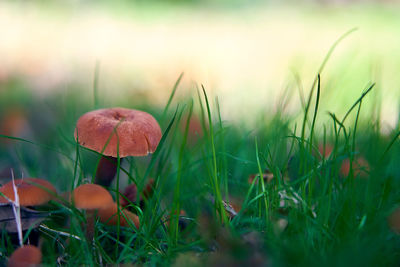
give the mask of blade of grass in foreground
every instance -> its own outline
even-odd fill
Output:
[[[222,220],[226,225],[228,222],[227,216],[223,205],[218,179],[218,174],[217,161],[215,145],[214,138],[214,134],[212,121],[210,107],[207,96],[206,91],[203,85],[202,86],[203,94],[205,99],[207,111],[209,127],[209,135],[211,143],[212,155],[212,172],[214,191],[216,200],[215,203],[216,209],[220,215]]]
[[[73,181],[71,184],[71,186],[70,191],[72,192],[75,187],[79,184],[81,183],[82,177],[83,175],[82,170],[79,172],[78,183],[77,180],[78,164],[80,166],[82,166],[82,164],[79,147],[81,146],[76,141],[75,157],[74,168]]]
[[[99,154],[101,155],[98,159],[93,173],[91,183],[94,183],[100,161],[103,156],[103,154],[111,140],[114,135],[116,136],[117,140],[117,159],[118,161],[119,162],[120,159],[118,159],[119,157],[119,141],[117,129],[120,125],[121,123],[125,121],[124,117],[123,119],[120,120],[113,129],[112,133],[109,136],[100,153]],[[120,164],[118,163],[117,170],[118,171],[120,170],[119,166]],[[78,138],[76,142],[79,143],[79,142]],[[79,136],[77,132],[77,139],[78,137]]]
[[[316,76],[312,84],[308,97],[304,111],[301,132],[301,138],[299,156],[300,154],[300,166],[299,170],[301,174],[308,173],[308,160],[306,156],[306,150],[304,142],[305,140],[305,136],[306,126],[308,119],[308,114],[310,107],[315,88],[319,80],[319,77],[322,72],[335,49],[342,40],[358,28],[353,28],[345,33],[336,40],[333,44],[328,51],[319,68]],[[302,191],[303,197],[306,197],[306,188],[304,183],[301,187],[302,187]],[[311,125],[311,132],[313,132],[313,128],[316,125]],[[308,152],[311,153],[310,149]]]
[[[381,163],[382,163],[382,162],[385,158],[387,154],[392,147],[399,137],[400,135],[400,130],[392,139],[391,141],[383,153],[378,162]]]
[[[225,145],[225,129],[223,125],[222,120],[220,106],[218,98],[216,96],[217,113],[218,115],[219,129],[221,133],[220,136],[220,140],[221,146],[220,150],[221,150],[218,154],[222,157],[220,169],[221,171],[224,189],[224,193],[225,201],[229,202],[228,180],[228,176],[227,159],[225,153],[226,146]]]
[[[99,78],[100,66],[100,62],[98,61],[96,61],[94,76],[93,85],[93,92],[94,104],[94,108],[97,109],[99,108],[99,101],[98,86]]]
[[[362,94],[350,108],[346,113],[341,122],[340,125],[341,126],[338,131],[340,134],[340,129],[343,128],[344,128],[344,123],[347,118],[351,113],[354,108],[362,101],[364,97],[368,95],[374,87],[375,85],[375,83],[374,83],[370,85]]]
[[[265,221],[268,226],[268,224],[269,218],[268,220],[269,214],[268,210],[269,208],[267,196],[267,193],[265,189],[264,179],[263,177],[263,173],[260,162],[259,155],[257,140],[257,138],[255,139],[256,157],[258,167],[259,175],[258,181],[260,185],[261,183],[261,188],[263,196],[265,211]],[[259,215],[260,219],[262,217],[261,210]]]
[[[14,140],[28,143],[45,149],[51,151],[55,152],[65,157],[71,161],[72,162],[76,161],[75,160],[65,153],[55,149],[50,146],[42,144],[37,143],[23,138],[16,137],[0,134],[0,138],[4,138]]]
[[[174,194],[173,205],[170,216],[170,230],[172,238],[173,243],[174,247],[178,242],[178,236],[179,230],[178,228],[180,212],[180,193],[181,179],[183,171],[184,151],[187,141],[191,116],[193,111],[193,101],[190,101],[189,112],[186,122],[185,130],[182,142],[179,153],[178,162],[178,168]]]
[[[160,141],[155,152],[154,152],[152,156],[149,164],[144,175],[143,180],[145,180],[149,175],[154,166],[157,159],[164,145],[166,139],[170,131],[172,126],[174,123],[179,109],[179,105],[178,105],[172,118],[165,131],[164,132]]]
[[[176,82],[175,83],[169,98],[165,107],[162,114],[162,118],[164,119],[171,103],[178,87],[180,83],[182,78],[183,78],[184,73],[182,72],[179,76]]]
[[[353,28],[348,31],[341,36],[333,43],[321,64],[317,72],[317,75],[314,80],[312,84],[311,88],[305,108],[303,121],[301,138],[304,139],[305,133],[305,125],[307,120],[309,108],[311,103],[312,97],[314,90],[319,78],[318,77],[322,72],[335,49],[342,40],[352,33],[357,30],[357,28]]]
[[[313,140],[315,124],[317,116],[319,104],[321,87],[320,80],[320,76],[318,73],[317,80],[317,93],[316,97],[314,114],[311,127],[309,141],[309,146],[308,150],[312,155],[313,147]],[[308,184],[308,205],[311,205],[315,181],[315,178],[316,177],[312,176]],[[312,168],[315,168],[315,165],[313,164]],[[316,173],[315,171],[314,169],[314,173]]]

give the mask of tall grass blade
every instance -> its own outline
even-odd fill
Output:
[[[166,118],[165,117],[167,113],[174,96],[179,85],[184,75],[184,72],[182,72],[179,76],[174,85],[171,93],[162,114],[162,118]]]
[[[99,81],[100,65],[100,61],[96,61],[94,76],[93,85],[93,90],[94,104],[94,108],[97,109],[99,108],[99,98],[98,85]]]
[[[223,222],[226,223],[228,222],[227,216],[223,205],[221,194],[219,186],[218,176],[217,159],[215,146],[214,135],[212,120],[210,107],[206,91],[203,85],[202,86],[203,93],[205,100],[208,118],[209,128],[209,137],[211,142],[212,158],[212,173],[214,190],[215,198],[215,203],[216,209],[219,213],[221,217]]]

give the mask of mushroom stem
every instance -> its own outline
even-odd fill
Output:
[[[92,241],[94,234],[94,229],[96,214],[98,209],[113,203],[113,200],[111,195],[106,189],[99,185],[93,184],[83,184],[74,189],[71,195],[72,201],[76,208],[86,211],[86,226],[85,233],[88,240]]]
[[[86,237],[88,242],[93,242],[94,234],[96,214],[96,210],[87,210],[86,213],[86,227],[85,231]]]
[[[95,183],[103,186],[108,187],[110,186],[116,174],[117,170],[117,158],[112,157],[108,156],[102,156],[98,165],[96,172],[95,179]],[[122,158],[119,160],[122,161]]]

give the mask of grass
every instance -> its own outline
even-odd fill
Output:
[[[319,114],[319,99],[324,80],[318,75],[304,107],[302,121],[279,110],[274,114],[265,115],[261,113],[255,128],[249,129],[244,122],[229,123],[221,117],[218,98],[214,102],[208,97],[206,88],[199,89],[197,97],[178,100],[174,99],[182,74],[178,80],[165,107],[155,107],[145,103],[120,102],[121,106],[145,110],[154,115],[162,126],[163,136],[156,152],[148,157],[130,158],[121,164],[117,179],[109,189],[118,202],[118,187],[122,189],[129,183],[136,183],[141,193],[150,177],[156,181],[154,195],[141,206],[132,204],[132,209],[140,216],[141,227],[109,227],[97,221],[93,241],[85,239],[85,214],[69,204],[53,202],[42,208],[52,213],[35,231],[39,232],[45,265],[98,265],[130,263],[149,266],[166,264],[175,266],[200,265],[220,266],[247,265],[299,266],[342,265],[393,266],[399,263],[400,237],[388,228],[387,218],[399,203],[400,171],[398,164],[400,159],[399,128],[382,135],[378,117],[373,120],[359,120],[364,109],[363,101],[370,96],[373,85],[368,86],[343,117],[339,117],[332,111],[328,114]],[[17,177],[37,176],[51,181],[61,193],[69,191],[82,183],[91,181],[100,155],[76,144],[73,135],[76,121],[81,114],[93,109],[93,100],[81,98],[73,88],[62,98],[56,94],[44,98],[28,97],[23,85],[13,81],[14,92],[1,90],[0,107],[3,121],[17,108],[23,115],[24,130],[11,134],[1,134],[0,165],[6,172],[13,169]],[[3,231],[0,246],[1,264],[5,263],[17,244],[11,242],[12,236]],[[105,100],[100,101],[97,89],[99,69],[96,68],[94,99],[94,107],[105,107]],[[227,202],[242,206],[237,215],[231,218],[225,206]],[[340,168],[347,159],[350,165],[349,173],[344,174]],[[330,155],[324,156],[319,146],[332,148]],[[266,171],[273,175],[272,181],[261,179]],[[357,160],[362,157],[369,165],[358,167]],[[248,177],[256,173],[255,179],[250,183]],[[192,122],[200,123],[194,132]],[[179,218],[179,211],[184,209],[185,215]],[[185,230],[180,227],[181,223],[187,224]]]

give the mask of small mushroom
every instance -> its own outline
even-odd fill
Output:
[[[39,178],[25,178],[23,179],[16,179],[5,184],[0,188],[0,192],[6,197],[0,196],[0,204],[4,205],[3,210],[7,214],[7,205],[14,205],[15,199],[14,184],[18,194],[19,204],[21,207],[21,230],[24,231],[31,227],[33,228],[29,235],[29,239],[32,244],[37,244],[39,241],[39,232],[34,229],[48,214],[43,212],[39,213],[35,213],[35,211],[25,207],[31,207],[44,205],[56,196],[56,190],[50,182]],[[18,231],[18,223],[8,222],[4,226],[11,231],[8,232],[12,235],[14,230]]]
[[[0,124],[0,134],[16,137],[21,137],[27,132],[28,128],[28,123],[26,115],[24,110],[20,108],[12,108],[7,110],[6,110],[1,117]],[[12,139],[10,139],[2,138],[1,142],[3,142],[7,144],[10,144]]]
[[[89,210],[96,210],[103,207],[109,204],[114,202],[111,195],[107,190],[100,186],[95,184],[83,184],[74,189],[72,196],[75,207],[80,209]]]
[[[142,111],[116,107],[118,108],[101,109],[92,111],[84,114],[78,119],[75,131],[75,138],[80,145],[96,151],[103,154],[103,158],[101,160],[96,173],[96,183],[105,186],[109,186],[114,178],[116,171],[116,159],[118,155],[122,158],[129,156],[145,156],[149,153],[153,153],[157,147],[162,135],[160,126],[152,115]]]
[[[202,123],[200,119],[196,114],[192,114],[192,115],[189,120],[189,125],[185,125],[187,124],[188,117],[186,115],[180,122],[180,129],[182,133],[184,133],[186,129],[187,126],[188,128],[188,137],[187,135],[188,143],[189,145],[193,145],[200,139],[204,136],[204,132]],[[204,126],[207,127],[207,125]]]
[[[358,177],[366,178],[370,169],[369,163],[367,161],[364,157],[360,156],[354,158],[352,166],[354,177],[360,176]],[[350,159],[346,158],[342,163],[340,168],[340,172],[343,177],[347,177],[350,173]]]
[[[31,245],[26,245],[19,248],[13,252],[8,261],[7,267],[14,267],[39,266],[42,260],[42,254],[39,248],[36,247]]]
[[[124,193],[120,195],[120,205],[124,207],[126,207],[133,203],[137,204],[137,188],[135,184],[130,184],[125,188]],[[154,185],[155,181],[151,178],[147,183],[141,194],[140,198],[139,203],[140,208],[144,209],[147,200],[153,196],[154,192]]]
[[[17,191],[19,198],[19,204],[22,206],[37,206],[42,205],[46,203],[52,199],[56,194],[56,190],[53,185],[49,182],[45,180],[38,178],[25,178],[23,179],[18,179],[14,180]],[[2,186],[0,189],[0,192],[4,194],[8,199],[7,199],[0,195],[0,203],[9,203],[9,198],[11,201],[15,201],[15,196],[13,182],[11,181]]]
[[[104,223],[105,224],[114,226],[117,225],[118,221],[118,215],[120,222],[120,226],[127,227],[129,227],[129,223],[126,219],[126,218],[132,222],[137,227],[135,228],[139,228],[140,225],[138,216],[132,213],[127,210],[119,211],[117,203],[112,203],[105,207],[98,210],[98,215],[100,222]]]
[[[102,186],[94,184],[83,184],[74,189],[72,193],[72,200],[76,208],[81,209],[86,211],[86,216],[87,224],[86,233],[88,240],[92,240],[94,233],[94,223],[97,210],[112,204],[113,200],[111,194],[105,189]]]
[[[329,143],[321,143],[319,144],[318,145],[318,151],[319,153],[322,157],[324,159],[328,158],[331,154],[334,148],[334,146]]]

